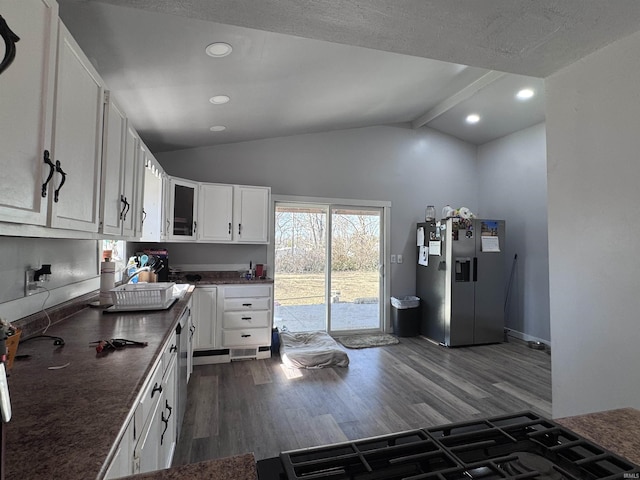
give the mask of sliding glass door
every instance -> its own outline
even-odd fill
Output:
[[[381,330],[383,314],[380,300],[383,296],[381,269],[383,262],[382,236],[383,224],[383,209],[376,207],[356,207],[325,204],[276,202],[275,213],[275,255],[274,260],[275,326],[293,331],[325,331],[339,333]]]
[[[330,298],[329,331],[334,332],[377,330],[381,328],[380,300],[381,296],[381,267],[382,263],[381,242],[381,210],[347,207],[331,207],[330,264]]]

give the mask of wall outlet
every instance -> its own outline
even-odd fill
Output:
[[[39,288],[38,287],[38,283],[34,279],[35,269],[27,269],[25,272],[25,296],[29,296],[34,294],[38,292]]]
[[[390,262],[393,264],[396,263],[396,256],[395,254],[391,254],[390,258]]]
[[[25,271],[25,296],[29,296],[39,292],[42,289],[46,289],[41,285],[45,282],[48,282],[51,274],[51,264],[46,264],[37,270],[30,268]]]
[[[397,262],[398,264],[402,264],[403,262],[403,255],[401,254],[397,254]]]

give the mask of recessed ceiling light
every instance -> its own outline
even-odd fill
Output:
[[[480,116],[477,114],[471,114],[466,117],[466,122],[470,124],[474,124],[479,122],[480,120]]]
[[[206,52],[209,56],[213,57],[218,58],[226,56],[230,54],[232,50],[232,45],[222,42],[217,42],[211,44],[206,47]]]
[[[529,99],[533,97],[535,93],[532,89],[527,88],[521,90],[517,92],[516,97],[520,100],[525,100]]]
[[[218,126],[214,126],[210,127],[210,131],[215,132],[220,132],[226,130],[226,126],[220,125],[216,125]]]
[[[217,95],[212,97],[208,100],[213,104],[220,105],[220,104],[224,104],[230,101],[230,97],[226,95]]]

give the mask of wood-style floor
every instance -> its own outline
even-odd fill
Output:
[[[195,367],[188,388],[188,403],[181,435],[174,458],[174,465],[178,465],[249,452],[253,452],[257,460],[278,455],[281,451],[344,441],[529,409],[548,418],[551,414],[551,391],[550,354],[529,348],[524,342],[514,339],[502,344],[448,349],[434,344],[420,337],[402,338],[399,345],[348,351],[350,362],[349,368],[331,368],[315,370],[291,370],[282,366],[279,358]]]

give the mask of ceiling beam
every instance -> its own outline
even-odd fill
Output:
[[[420,128],[457,105],[471,97],[485,87],[490,84],[501,78],[506,74],[502,72],[490,71],[435,106],[419,117],[412,121],[412,128],[416,129]]]

